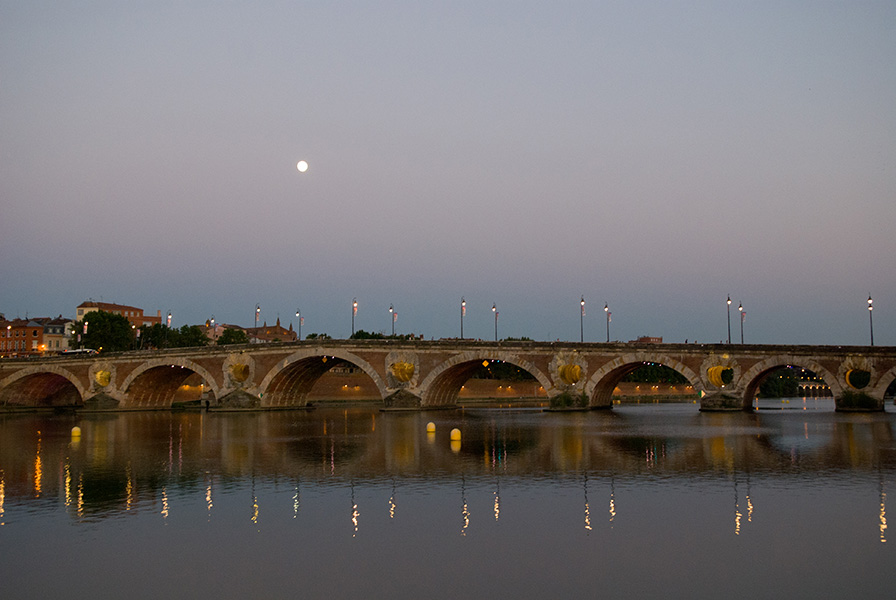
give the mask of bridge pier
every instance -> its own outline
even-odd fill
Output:
[[[227,410],[238,409],[261,409],[261,400],[259,397],[249,393],[242,389],[236,389],[222,396],[214,406],[214,408]]]
[[[725,412],[749,410],[749,408],[745,406],[743,397],[726,392],[711,392],[702,397],[699,410],[705,412]]]
[[[835,398],[835,411],[840,412],[883,412],[885,409],[885,401],[883,397],[876,397],[868,393],[861,391],[847,389],[840,395]]]
[[[384,398],[383,403],[383,410],[420,410],[426,408],[422,404],[422,399],[417,395],[409,391],[405,388],[401,388],[393,391]]]

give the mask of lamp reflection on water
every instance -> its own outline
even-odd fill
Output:
[[[354,491],[354,482],[352,481],[350,485],[351,487],[351,497],[352,509],[351,518],[353,526],[353,532],[352,536],[354,539],[357,535],[359,527],[359,514],[358,506],[355,500]]]
[[[134,485],[131,466],[129,461],[126,467],[126,491],[125,510],[130,511],[134,501]]]
[[[71,487],[72,483],[71,474],[71,466],[67,460],[64,465],[64,504],[66,508],[70,507],[72,503],[72,491]]]
[[[255,478],[253,473],[251,481],[252,508],[252,514],[251,521],[254,525],[258,525],[259,512],[258,495],[257,497],[255,486]]]
[[[84,512],[84,495],[83,474],[79,474],[78,480],[77,493],[77,502],[76,509],[78,517],[82,519]]]
[[[463,524],[461,534],[464,538],[466,535],[466,531],[470,523],[470,514],[468,507],[466,496],[465,476],[462,474],[461,480],[462,484],[461,488],[462,502],[462,518]]]
[[[498,521],[500,512],[500,488],[499,479],[496,478],[496,488],[494,492],[494,511],[495,521]]]
[[[34,493],[35,497],[40,497],[42,490],[41,482],[42,478],[41,440],[41,432],[37,430],[37,445],[34,463]]]
[[[880,506],[879,513],[879,519],[880,541],[882,543],[886,543],[886,532],[887,528],[886,513],[886,494],[883,487],[883,480],[880,476],[879,483]]]
[[[395,481],[393,477],[392,482],[392,489],[391,494],[389,500],[389,515],[390,519],[394,519],[396,506],[394,499],[395,495]]]
[[[583,486],[584,490],[584,516],[585,528],[588,532],[592,530],[590,515],[590,509],[588,497],[588,487],[587,489],[588,480],[587,473],[585,473]]]
[[[609,521],[611,525],[611,529],[613,528],[612,525],[616,515],[615,498],[615,489],[614,478],[611,477],[611,487],[609,507]]]
[[[5,525],[5,518],[4,520],[5,512],[5,479],[4,474],[2,470],[0,470],[0,526]]]

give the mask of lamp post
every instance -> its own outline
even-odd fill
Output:
[[[497,305],[493,303],[493,305],[492,310],[494,314],[495,328],[495,340],[497,343],[498,339],[498,312],[496,306]]]
[[[353,337],[355,331],[355,327],[354,320],[357,310],[358,304],[356,298],[353,298],[352,306],[352,310],[351,331]]]
[[[216,339],[215,316],[213,315],[212,315],[210,320],[210,324],[212,329],[212,337],[213,341],[216,341]]]
[[[302,320],[301,314],[299,309],[296,310],[297,325],[297,329],[298,341],[302,341],[301,332]]]
[[[461,300],[460,323],[460,339],[463,340],[464,338],[463,327],[463,323],[466,310],[466,302],[463,296]]]
[[[394,307],[391,303],[389,309],[390,316],[391,326],[391,333],[393,337],[395,334],[395,319],[397,315],[394,311]]]
[[[260,305],[256,304],[254,317],[255,327],[256,328],[258,327],[258,323],[260,314]]]
[[[873,319],[872,315],[873,309],[873,301],[871,296],[869,295],[867,302],[868,304],[870,332],[870,338],[871,346],[874,346],[873,331]]]
[[[583,295],[580,302],[581,307],[580,316],[580,343],[584,343],[584,333],[583,322],[585,314],[585,301]]]
[[[606,340],[608,344],[610,340],[610,334],[609,325],[611,318],[611,313],[609,310],[608,305],[606,302],[605,305],[604,310],[606,314],[606,330],[607,336]]]
[[[745,317],[745,313],[741,302],[739,304],[738,310],[740,314],[740,326],[741,340],[741,344],[745,343],[744,342],[744,338],[743,325]]]
[[[727,343],[730,344],[731,335],[730,328],[730,306],[732,302],[729,295],[727,298],[727,326],[728,330]]]

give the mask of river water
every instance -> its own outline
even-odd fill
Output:
[[[836,414],[829,399],[766,400],[755,413],[700,413],[694,404],[619,405],[611,411],[552,413],[523,409],[383,413],[374,408],[320,408],[309,412],[217,413],[24,414],[0,416],[0,597],[5,599],[74,597],[127,598],[558,598],[589,597],[686,598],[893,598],[896,538],[888,527],[888,505],[896,496],[896,413]],[[454,428],[460,431],[460,442],[450,440]]]

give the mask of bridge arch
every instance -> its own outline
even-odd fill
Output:
[[[795,366],[813,371],[816,375],[820,376],[829,387],[834,397],[839,397],[843,391],[835,374],[815,361],[810,359],[801,357],[797,358],[790,355],[777,355],[765,359],[755,364],[741,375],[740,379],[742,383],[744,408],[749,408],[757,394],[761,382],[768,374],[780,368],[791,366]]]
[[[387,387],[381,375],[365,360],[351,352],[334,348],[317,348],[313,349],[300,350],[281,360],[266,374],[260,385],[262,406],[271,408],[290,406],[306,406],[308,396],[317,381],[340,361],[350,363],[358,367],[372,379],[383,399],[387,394]]]
[[[161,409],[170,408],[178,399],[178,391],[196,374],[203,380],[202,387],[208,387],[214,398],[218,398],[220,389],[213,375],[202,366],[188,359],[173,357],[152,359],[142,364],[128,375],[119,387],[125,400],[120,408]]]
[[[434,368],[424,379],[419,386],[422,407],[452,406],[456,404],[458,395],[463,385],[480,366],[484,360],[496,360],[509,363],[526,371],[534,377],[545,390],[549,390],[553,387],[551,381],[544,372],[531,362],[521,358],[516,353],[498,350],[478,350],[468,351],[451,357]]]
[[[43,365],[28,367],[7,377],[0,382],[0,407],[50,407],[82,405],[86,390],[77,377],[67,370],[55,365]]]
[[[884,398],[888,389],[896,383],[896,366],[894,366],[879,377],[877,382],[870,392],[871,395],[877,398]]]
[[[590,397],[590,407],[612,407],[612,393],[624,377],[647,363],[657,363],[675,370],[684,377],[696,392],[704,391],[699,374],[683,363],[665,354],[648,352],[639,352],[620,356],[606,363],[596,370],[587,383],[585,389],[586,394]]]

